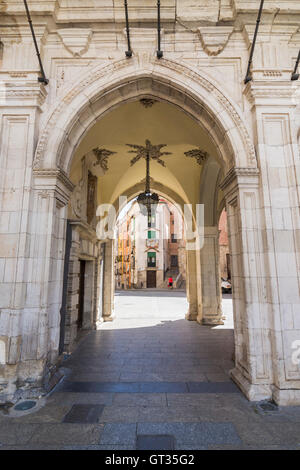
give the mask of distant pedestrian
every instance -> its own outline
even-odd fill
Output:
[[[168,279],[168,286],[169,288],[173,288],[173,279],[174,278],[170,277]]]

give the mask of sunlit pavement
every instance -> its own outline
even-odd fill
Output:
[[[144,291],[122,291],[116,293],[115,302],[116,317],[114,322],[104,323],[99,331],[92,331],[84,337],[75,352],[61,364],[66,374],[65,378],[45,400],[46,404],[29,412],[20,413],[21,417],[0,416],[0,449],[87,449],[104,450],[135,449],[143,444],[140,436],[147,436],[146,440],[153,449],[264,449],[291,448],[300,449],[300,407],[277,408],[267,411],[256,404],[247,401],[230,379],[229,372],[233,365],[234,344],[231,295],[225,295],[223,301],[224,325],[212,327],[186,321],[187,303],[184,292],[150,290]],[[169,442],[163,442],[162,435],[168,436]]]

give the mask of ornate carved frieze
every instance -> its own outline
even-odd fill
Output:
[[[183,153],[187,157],[196,159],[196,162],[200,165],[202,165],[209,157],[208,153],[207,152],[200,149],[201,148],[197,148]]]

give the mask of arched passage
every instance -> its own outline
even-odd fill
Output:
[[[241,213],[247,203],[251,205],[253,229],[259,225],[258,173],[254,150],[247,130],[239,111],[211,80],[189,67],[165,60],[158,61],[148,56],[138,56],[129,62],[123,60],[107,67],[96,68],[68,90],[62,90],[57,103],[44,121],[45,125],[38,143],[34,164],[35,205],[38,210],[52,214],[45,229],[49,243],[36,252],[36,258],[46,261],[47,268],[41,282],[41,289],[43,293],[43,305],[48,305],[48,327],[40,330],[44,340],[40,349],[41,357],[52,357],[54,362],[57,355],[60,320],[60,312],[62,292],[62,279],[64,252],[61,248],[65,240],[64,231],[67,214],[65,206],[76,183],[69,180],[74,154],[93,127],[120,106],[142,99],[153,99],[174,106],[198,124],[200,133],[204,133],[213,147],[213,161],[217,163],[219,170],[217,178],[214,171],[207,170],[202,184],[207,186],[206,190],[199,187],[197,196],[192,202],[186,197],[186,202],[196,203],[212,192],[210,177],[214,178],[214,190],[219,185],[224,194],[229,210],[231,250],[233,258],[234,304],[236,316],[240,320],[236,340],[237,360],[233,376],[249,397],[265,397],[270,394],[268,364],[270,357],[270,346],[266,331],[260,323],[260,340],[254,339],[254,331],[249,327],[247,318],[249,309],[245,296],[247,282],[251,283],[251,273],[246,280],[244,274],[245,260],[251,253],[246,249],[243,228],[249,225]],[[197,249],[191,255],[190,271],[194,280],[195,301],[189,312],[190,319],[214,323],[220,316],[217,300],[209,313],[203,311],[201,273],[211,262],[202,264],[204,258]],[[90,232],[84,248],[86,256],[96,259],[100,248]],[[76,244],[80,246],[80,231],[89,230],[76,220],[77,236]],[[51,192],[51,204],[44,208],[43,191]],[[211,210],[216,210],[216,201],[212,205],[209,197]],[[217,217],[213,217],[210,223],[215,223]],[[98,306],[94,306],[94,319]]]

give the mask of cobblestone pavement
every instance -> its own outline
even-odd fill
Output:
[[[67,376],[49,396],[39,402],[31,411],[15,412],[8,416],[0,414],[0,449],[59,449],[132,450],[138,448],[159,450],[182,449],[186,450],[203,449],[300,449],[300,407],[271,408],[248,402],[229,378],[229,371],[233,366],[233,330],[230,295],[223,296],[223,310],[226,316],[225,326],[207,327],[183,319],[187,309],[185,294],[179,291],[148,291],[116,292],[116,321],[103,324],[101,331],[93,331],[84,336],[74,353],[62,363]]]

